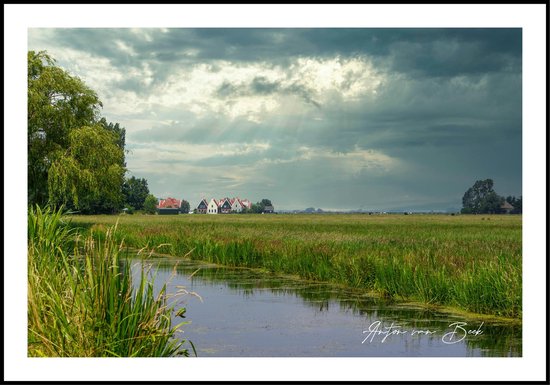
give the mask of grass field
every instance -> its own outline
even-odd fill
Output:
[[[205,260],[226,265],[264,268],[270,271],[296,275],[303,278],[333,282],[378,293],[391,298],[455,307],[466,311],[521,319],[522,310],[522,216],[500,215],[362,215],[358,214],[310,215],[195,215],[174,216],[142,215],[98,216],[72,216],[72,223],[101,237],[109,228],[117,223],[116,239],[129,247],[154,249],[160,253]]]

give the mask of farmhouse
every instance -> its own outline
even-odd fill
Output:
[[[263,210],[263,213],[273,213],[274,211],[274,207],[272,206],[265,206]]]
[[[504,201],[500,208],[507,214],[509,214],[514,208],[508,201]]]
[[[180,213],[181,200],[169,197],[170,198],[162,199],[160,200],[158,205],[157,206],[157,210],[159,215],[176,215]]]

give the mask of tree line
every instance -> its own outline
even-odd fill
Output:
[[[502,207],[504,202],[508,202],[513,208],[508,213],[515,214],[522,214],[522,197],[517,198],[513,196],[504,197],[497,194],[493,188],[494,183],[492,179],[477,180],[473,186],[466,191],[462,199],[463,205],[461,213],[466,214],[501,214],[508,211]]]

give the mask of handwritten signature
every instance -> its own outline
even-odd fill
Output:
[[[363,331],[363,334],[367,334],[361,344],[374,342],[376,337],[381,337],[381,343],[383,343],[391,336],[409,334],[413,336],[416,335],[432,335],[437,333],[437,330],[421,329],[403,330],[401,326],[393,322],[388,326],[384,326],[381,321],[376,321],[371,323],[368,329]],[[467,329],[467,322],[456,322],[449,325],[452,330],[444,334],[441,338],[442,342],[446,344],[454,344],[463,341],[468,335],[477,336],[483,334],[482,327],[484,322],[482,322],[477,329]]]

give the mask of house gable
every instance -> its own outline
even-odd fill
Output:
[[[241,212],[244,206],[243,205],[239,198],[234,198],[231,203],[231,207],[232,211],[239,212]]]
[[[213,197],[208,205],[207,212],[207,214],[218,214],[219,210],[219,203]]]

